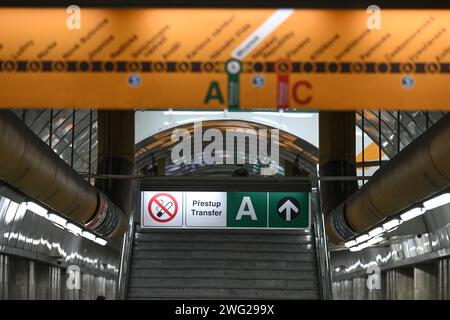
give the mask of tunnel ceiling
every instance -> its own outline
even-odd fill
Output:
[[[381,145],[384,152],[390,159],[398,153],[398,142],[401,150],[408,145],[415,139],[445,115],[447,112],[426,112],[422,111],[410,112],[384,110],[380,112],[381,118],[378,110],[368,110],[356,113],[356,123],[359,128],[363,129],[370,138],[376,143],[378,143],[381,131]],[[364,129],[363,126],[363,116],[364,118]],[[397,140],[399,135],[400,141]],[[400,135],[397,134],[400,131]],[[400,120],[398,124],[398,119]]]
[[[166,175],[224,175],[229,176],[236,169],[236,165],[175,165],[171,164],[170,154],[172,147],[177,143],[171,140],[171,136],[173,129],[168,129],[154,135],[140,142],[136,146],[136,160],[139,168],[162,158],[166,159]],[[280,172],[282,172],[285,162],[294,163],[298,162],[298,167],[305,171],[305,174],[311,175],[315,175],[316,167],[318,160],[318,151],[316,147],[309,143],[287,132],[280,130],[279,146],[280,160]],[[210,128],[219,129],[225,137],[226,130],[242,128],[255,130],[264,129],[270,130],[272,127],[248,121],[228,120],[213,120],[201,122],[204,131]],[[248,165],[246,166],[254,175],[259,175],[259,165]],[[185,129],[193,133],[193,123],[176,127]],[[257,152],[257,146],[251,144],[247,147]],[[199,157],[192,149],[192,157]],[[230,156],[225,152],[224,157]],[[203,145],[208,145],[208,141]]]
[[[52,148],[58,155],[78,172],[89,172],[96,173],[97,161],[97,114],[96,110],[85,110],[61,109],[57,110],[45,109],[29,109],[25,110],[15,110],[16,115],[25,122],[28,127],[46,143],[49,144],[51,129]],[[72,155],[72,134],[74,139],[73,158]]]

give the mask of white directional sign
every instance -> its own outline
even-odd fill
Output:
[[[227,221],[227,192],[189,192],[185,194],[186,208],[186,226],[191,227],[226,227]]]

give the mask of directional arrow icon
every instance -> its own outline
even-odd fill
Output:
[[[296,214],[299,210],[298,207],[293,204],[290,200],[288,200],[278,209],[279,213],[283,213],[281,212],[286,211],[286,221],[291,221],[291,213],[293,210]]]

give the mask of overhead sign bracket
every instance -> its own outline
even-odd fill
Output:
[[[178,177],[175,176],[171,177],[153,177],[147,178],[141,182],[141,191],[155,191],[159,190],[176,191],[230,191],[273,192],[311,192],[312,187],[311,182],[308,178],[294,177],[275,178],[271,177],[264,178],[260,177],[218,177],[188,176]]]

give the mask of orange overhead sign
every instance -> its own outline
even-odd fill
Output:
[[[373,108],[396,109],[450,109],[450,10],[384,10],[376,17],[364,10],[184,9],[82,9],[79,16],[62,9],[1,8],[0,13],[0,107],[7,108],[23,107],[114,108],[196,108],[269,109],[286,108],[294,110],[315,109],[350,109]],[[378,19],[379,29],[368,28],[368,19]]]

